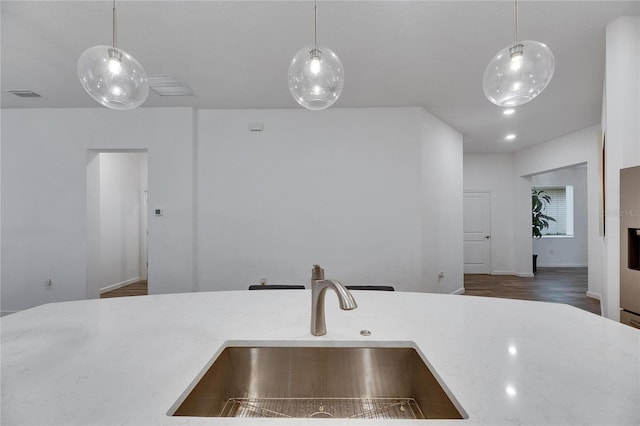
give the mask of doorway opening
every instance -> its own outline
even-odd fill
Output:
[[[148,273],[147,252],[147,228],[148,218],[147,197],[148,175],[148,156],[146,150],[109,151],[89,150],[87,158],[87,248],[87,299],[98,298],[102,294],[128,285],[147,282]]]
[[[532,251],[536,259],[536,268],[587,268],[588,262],[588,216],[587,165],[585,163],[531,176],[532,190],[542,191],[546,198],[543,214],[554,219],[548,221],[548,225],[540,231],[541,237],[532,239]]]

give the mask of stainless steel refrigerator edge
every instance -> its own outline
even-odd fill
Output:
[[[640,166],[621,169],[620,174],[620,292],[621,322],[640,329]]]

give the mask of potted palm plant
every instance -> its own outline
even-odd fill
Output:
[[[543,190],[537,190],[534,186],[531,193],[532,199],[532,238],[541,238],[543,230],[549,228],[549,221],[557,221],[552,217],[544,214],[544,211],[547,205],[551,203],[551,197]],[[533,253],[533,272],[535,273],[537,269],[537,255]]]

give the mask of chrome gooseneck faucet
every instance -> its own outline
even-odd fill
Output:
[[[336,292],[341,310],[352,310],[357,307],[357,303],[348,289],[338,281],[324,278],[324,270],[318,265],[313,266],[311,282],[312,300],[311,334],[315,336],[326,335],[325,308],[325,297],[327,289],[331,288]]]

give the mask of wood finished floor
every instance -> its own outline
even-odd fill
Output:
[[[586,296],[587,288],[587,268],[539,268],[534,278],[524,278],[513,276],[487,275],[464,275],[465,295],[493,297],[563,303],[568,304],[599,315],[601,314],[599,301]],[[148,295],[148,286],[146,281],[128,285],[102,294],[101,298]]]
[[[116,297],[135,296],[148,295],[148,285],[147,281],[141,281],[136,283],[130,284],[108,292],[102,293],[99,298],[111,298]]]
[[[465,275],[464,283],[465,295],[493,297],[563,303],[600,315],[601,314],[600,301],[586,296],[587,288],[587,268],[538,268],[534,278],[524,278],[515,276],[485,275]]]

